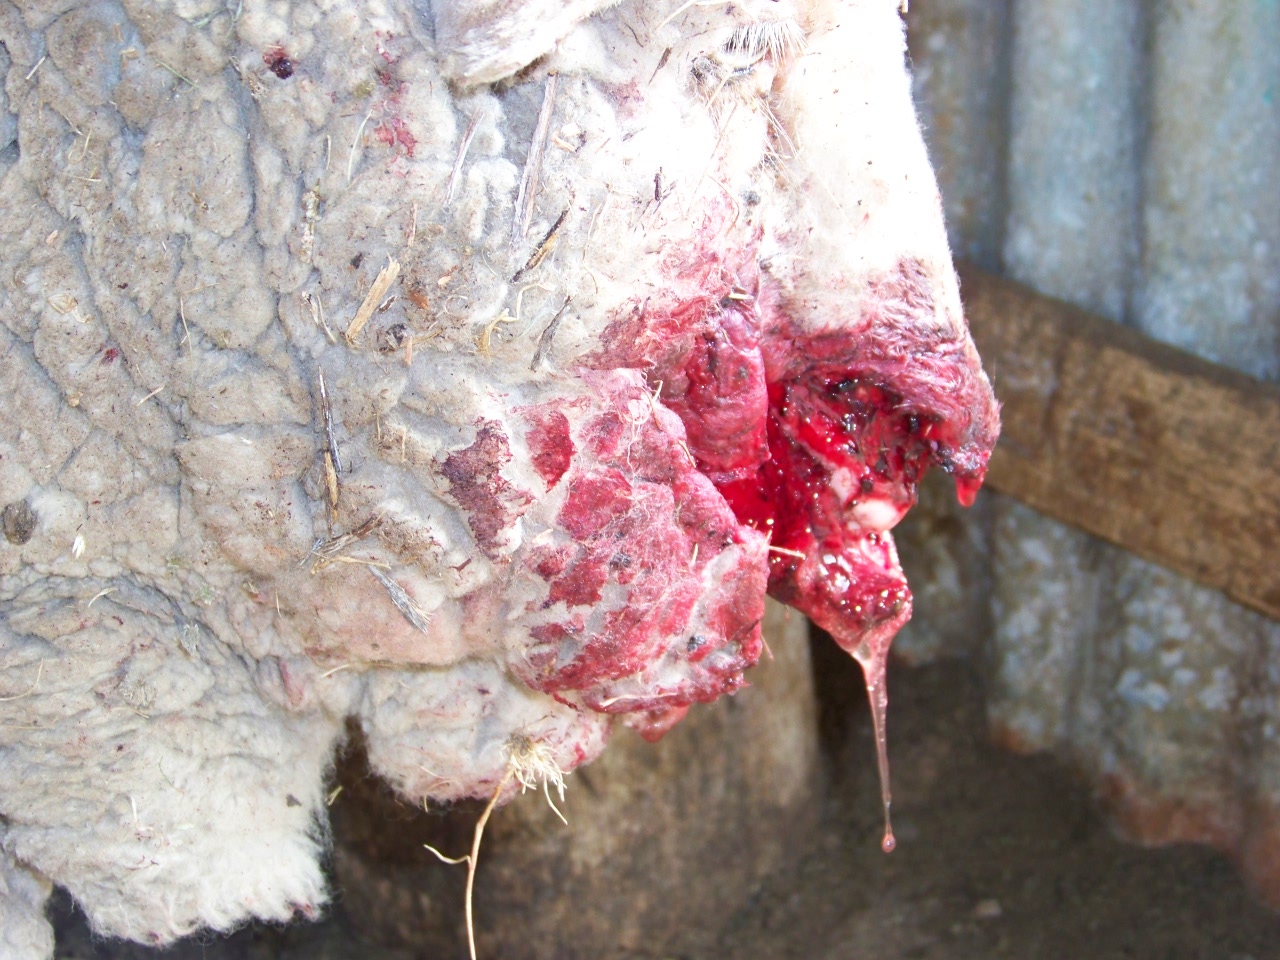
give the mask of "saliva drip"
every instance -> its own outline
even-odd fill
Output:
[[[873,653],[867,650],[864,643],[853,655],[862,668],[871,711],[876,748],[882,802],[884,811],[884,831],[880,848],[886,853],[891,853],[896,847],[896,840],[892,828],[890,810],[892,801],[887,745],[886,719],[888,701],[886,679],[887,652]]]

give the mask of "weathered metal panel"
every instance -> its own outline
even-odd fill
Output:
[[[1280,60],[1280,4],[1266,0],[917,0],[911,14],[912,49],[921,108],[957,255],[1257,377],[1280,379]],[[914,658],[970,649],[955,631],[980,624],[985,602],[993,617],[991,719],[1002,738],[1025,749],[1056,749],[1089,770],[1127,831],[1146,842],[1200,839],[1237,854],[1252,879],[1275,900],[1280,894],[1280,626],[1212,591],[994,496],[991,514],[961,521],[953,508],[930,503],[901,538],[904,560],[924,599],[902,646]],[[992,544],[990,577],[973,571],[972,542]]]

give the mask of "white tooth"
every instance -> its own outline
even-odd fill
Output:
[[[886,499],[878,498],[867,498],[854,505],[851,512],[852,521],[864,531],[882,532],[893,529],[906,513],[906,509]]]
[[[848,467],[838,467],[831,473],[829,482],[831,489],[842,504],[846,503],[854,497],[857,486],[853,473]]]

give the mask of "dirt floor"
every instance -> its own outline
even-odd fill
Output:
[[[1016,758],[992,749],[985,740],[980,683],[971,666],[957,662],[891,673],[890,738],[898,851],[881,854],[878,795],[871,735],[856,668],[815,647],[823,706],[823,740],[830,767],[821,831],[808,849],[797,849],[793,868],[742,894],[741,906],[712,953],[677,960],[862,960],[1000,960],[1112,960],[1280,960],[1280,918],[1252,901],[1227,861],[1198,847],[1141,850],[1114,839],[1089,797],[1060,766],[1045,758]],[[55,904],[59,960],[407,960],[408,956],[361,940],[338,905],[324,922],[282,928],[256,925],[227,938],[204,937],[166,951],[92,940],[82,920],[64,899]]]

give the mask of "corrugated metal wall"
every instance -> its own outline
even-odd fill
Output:
[[[1259,378],[1280,379],[1280,29],[1279,0],[913,0],[908,26],[921,116],[939,178],[956,255]],[[902,536],[904,559],[918,589],[917,619],[902,639],[901,650],[916,658],[974,650],[974,637],[990,637],[991,717],[998,735],[1026,749],[1055,749],[1088,769],[1132,835],[1151,841],[1203,839],[1242,856],[1254,879],[1280,899],[1280,626],[1176,575],[993,495],[978,513],[964,518],[933,491],[922,500],[922,516]]]

